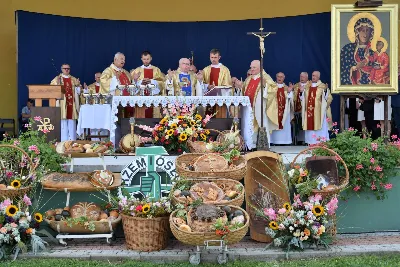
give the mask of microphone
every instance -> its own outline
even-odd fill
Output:
[[[52,67],[53,65],[55,72],[56,70],[56,75],[59,76],[59,80],[59,84],[61,85],[61,75],[60,77],[59,75],[59,71],[57,69],[55,65],[54,60],[52,57],[51,59]]]

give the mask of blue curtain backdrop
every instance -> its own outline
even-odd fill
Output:
[[[209,65],[209,51],[213,48],[219,48],[222,55],[221,62],[230,68],[232,76],[245,79],[251,60],[259,58],[259,41],[257,37],[245,35],[248,31],[259,31],[259,20],[226,21],[220,22],[150,22],[122,21],[76,18],[17,11],[18,29],[18,107],[20,111],[28,98],[27,84],[47,84],[60,72],[61,63],[70,63],[72,75],[89,84],[94,81],[94,73],[102,71],[111,64],[115,53],[120,51],[126,55],[126,67],[128,71],[141,65],[140,55],[143,50],[150,50],[153,56],[153,63],[166,73],[169,68],[174,69],[178,68],[178,60],[183,57],[190,57],[193,50],[195,66],[199,69]],[[264,68],[274,79],[276,73],[282,71],[286,76],[286,83],[298,81],[300,72],[307,71],[311,77],[311,72],[318,69],[321,73],[321,80],[330,84],[330,62],[331,58],[330,42],[331,38],[330,27],[330,13],[317,14],[293,17],[264,19],[264,30],[277,32],[264,40],[266,50]],[[335,95],[332,106],[333,120],[339,122],[339,98]]]

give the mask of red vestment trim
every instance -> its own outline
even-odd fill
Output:
[[[99,93],[100,86],[96,85],[95,84],[95,89],[96,93]]]
[[[280,88],[278,88],[277,93],[278,112],[278,119],[279,129],[283,129],[283,120],[284,112],[286,104],[286,99],[285,94],[284,87]]]
[[[74,89],[72,86],[72,84],[71,77],[67,78],[62,77],[65,90],[65,94],[66,112],[66,119],[73,119],[73,112],[74,94]]]
[[[317,87],[310,87],[309,91],[308,92],[308,97],[306,106],[307,122],[307,129],[305,130],[314,130],[314,121],[315,105],[316,97]]]
[[[253,103],[256,96],[255,95],[260,81],[260,77],[256,79],[251,79],[245,91],[245,96],[248,96],[250,100],[251,104],[252,108],[253,107]]]
[[[217,68],[211,67],[210,77],[210,81],[209,84],[212,85],[218,86],[218,81],[220,72],[220,68]]]

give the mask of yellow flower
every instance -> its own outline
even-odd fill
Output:
[[[41,213],[35,213],[34,216],[35,221],[39,223],[43,221],[43,217]]]
[[[164,127],[160,126],[158,127],[158,131],[163,131],[164,129]]]
[[[150,204],[146,204],[142,207],[142,211],[145,215],[146,214],[150,211],[151,207],[151,205]]]
[[[192,120],[188,123],[190,123],[190,126],[195,126],[196,124],[196,122]]]
[[[291,207],[290,203],[287,202],[283,204],[283,208],[284,208],[288,211],[292,210],[291,209]]]
[[[165,116],[160,122],[159,124],[163,124],[162,125],[166,123],[167,122],[167,118]]]
[[[315,205],[312,210],[313,214],[316,216],[320,216],[324,214],[324,208],[320,205]]]
[[[15,215],[18,211],[18,210],[17,206],[13,205],[9,205],[6,209],[6,213],[8,217],[9,216],[11,217]]]
[[[278,225],[275,221],[271,221],[269,224],[269,227],[273,230],[277,230],[278,229]]]
[[[176,119],[183,120],[184,118],[184,116],[180,115],[176,117],[178,118]]]
[[[202,140],[206,140],[206,135],[202,133],[201,132],[200,137]]]
[[[174,123],[170,125],[171,129],[174,129],[174,131],[177,127],[177,125],[178,124]]]
[[[167,130],[166,134],[169,136],[173,135],[174,131],[175,130],[169,129],[171,130]]]
[[[198,120],[202,120],[202,116],[198,114],[196,114],[195,119]]]
[[[187,134],[185,133],[181,133],[179,137],[179,140],[182,141],[186,141],[187,139]]]
[[[11,186],[15,188],[20,188],[21,184],[22,183],[18,180],[14,180],[11,182]]]
[[[209,130],[205,130],[205,134],[208,135],[210,134],[210,131]]]

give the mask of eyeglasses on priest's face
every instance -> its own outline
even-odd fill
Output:
[[[70,70],[70,68],[61,68],[64,70]]]

